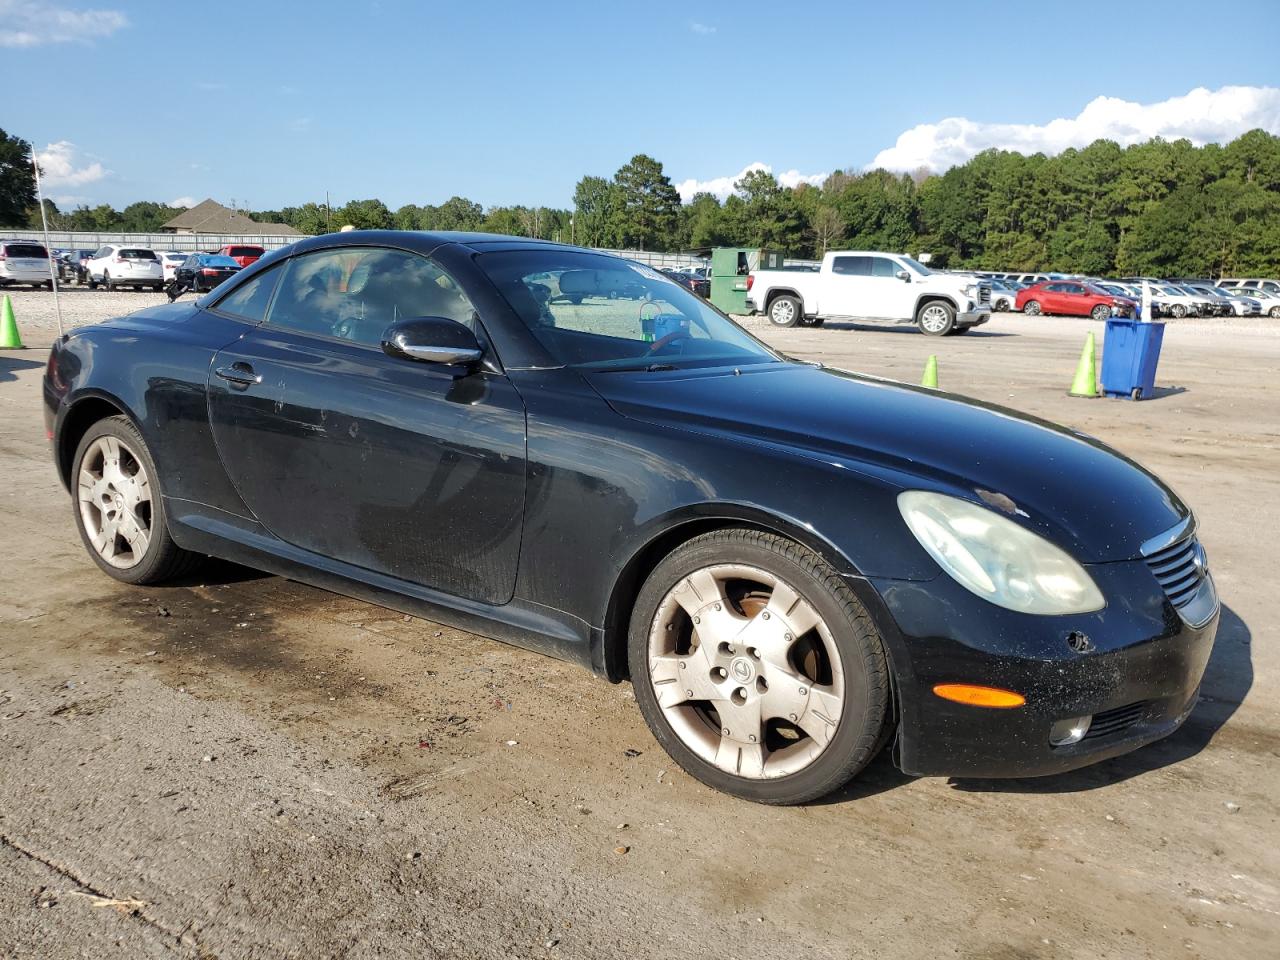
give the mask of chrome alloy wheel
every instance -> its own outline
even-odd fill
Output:
[[[104,561],[115,567],[127,570],[141,562],[151,541],[152,504],[150,482],[140,459],[129,447],[114,436],[106,435],[99,438],[86,450],[80,466],[77,497],[84,527],[94,548]]]
[[[777,299],[770,307],[770,318],[773,323],[783,326],[790,326],[794,321],[796,312],[794,303],[787,299]]]
[[[752,779],[775,778],[795,773],[812,764],[832,741],[844,709],[844,683],[838,648],[829,629],[812,605],[788,584],[767,571],[745,564],[707,566],[682,579],[663,597],[650,628],[648,643],[650,680],[657,702],[673,732],[695,755],[731,774]]]
[[[938,304],[933,304],[922,310],[920,322],[922,326],[931,333],[938,333],[946,329],[949,317],[946,308]]]

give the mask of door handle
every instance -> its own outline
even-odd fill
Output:
[[[262,376],[254,373],[253,369],[249,364],[242,362],[236,362],[229,366],[220,367],[215,369],[215,374],[219,377],[232,383],[243,386],[255,385],[262,383]]]

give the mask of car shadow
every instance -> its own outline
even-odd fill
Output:
[[[153,586],[152,589],[161,590],[173,588],[186,588],[202,586],[219,586],[259,580],[274,576],[273,574],[258,570],[218,558],[209,557],[192,572],[183,576],[167,580],[162,584]]]
[[[908,334],[919,335],[921,331],[913,324],[894,325],[871,323],[861,323],[845,321],[826,321],[820,329],[827,330],[847,330],[896,334]],[[968,339],[979,338],[993,338],[1016,337],[1017,333],[989,331],[978,329],[972,329],[969,333],[963,336]],[[813,329],[807,327],[803,329]]]
[[[1215,644],[1202,681],[1200,699],[1192,714],[1180,729],[1166,738],[1125,755],[1074,771],[1054,776],[1019,779],[950,779],[949,783],[954,789],[971,792],[1035,794],[1077,793],[1108,786],[1187,760],[1206,748],[1235,712],[1252,687],[1254,675],[1251,652],[1252,636],[1248,626],[1231,608],[1223,605]]]
[[[5,382],[17,379],[16,371],[44,367],[44,361],[10,356],[0,356],[0,382]]]

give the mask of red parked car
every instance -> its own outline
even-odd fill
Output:
[[[241,268],[247,267],[266,254],[265,248],[257,245],[233,244],[221,247],[216,253],[221,255],[230,257],[238,263]]]
[[[1050,280],[1034,284],[1018,292],[1015,302],[1015,310],[1033,316],[1043,314],[1090,316],[1097,320],[1104,320],[1111,316],[1133,317],[1137,303],[1132,299],[1113,295],[1094,285],[1082,281]]]

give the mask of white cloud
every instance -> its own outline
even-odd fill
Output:
[[[697,193],[704,192],[713,194],[722,200],[734,192],[734,184],[748,173],[758,170],[773,174],[772,166],[757,161],[748,165],[735,175],[718,177],[703,181],[692,178],[674,184],[683,201],[687,202]],[[826,180],[828,173],[803,174],[793,169],[774,175],[782,187],[794,187],[802,183],[818,186]]]
[[[0,47],[15,47],[24,48],[52,44],[76,42],[85,43],[110,35],[128,25],[128,19],[122,11],[107,9],[70,10],[34,0],[0,0]]]
[[[110,171],[106,170],[100,162],[81,156],[79,149],[72,143],[66,140],[48,144],[42,151],[37,151],[36,158],[39,165],[44,186],[53,187],[77,187],[98,181],[109,175]]]
[[[710,35],[717,32],[717,28],[713,25],[706,24],[696,21],[690,21],[689,28],[693,33],[701,35]]]
[[[168,206],[175,208],[190,208],[195,206],[198,202],[194,197],[188,196],[182,196],[169,201]]]
[[[878,153],[867,169],[880,168],[909,171],[924,167],[939,172],[962,163],[983,150],[996,148],[1028,154],[1043,152],[1052,155],[1070,147],[1081,148],[1100,138],[1115,140],[1123,146],[1145,141],[1157,136],[1169,139],[1185,138],[1198,145],[1228,141],[1256,127],[1280,134],[1280,87],[1227,86],[1215,91],[1197,87],[1187,94],[1147,105],[1105,96],[1096,97],[1075,118],[1059,118],[1042,125],[985,123],[957,117],[915,126],[900,135],[895,145]]]

